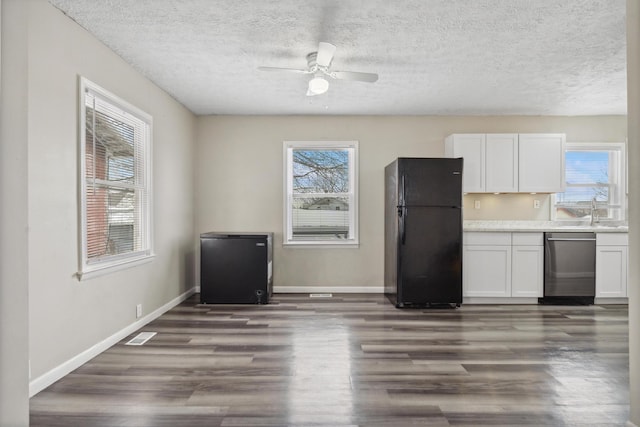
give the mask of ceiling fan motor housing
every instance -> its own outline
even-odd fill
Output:
[[[324,71],[326,72],[329,66],[325,67],[321,66],[317,64],[317,58],[318,52],[310,52],[306,57],[309,71],[314,72],[319,69]]]
[[[258,67],[263,71],[281,71],[292,72],[302,74],[312,74],[313,76],[309,82],[309,87],[307,95],[311,96],[321,94],[326,92],[328,88],[328,83],[325,76],[334,79],[369,82],[374,82],[378,80],[378,75],[374,73],[369,73],[346,71],[332,71],[331,67],[336,47],[330,43],[320,42],[317,51],[307,54],[307,70],[275,67]]]

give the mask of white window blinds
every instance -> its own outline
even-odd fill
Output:
[[[82,95],[83,121],[81,125],[82,188],[83,258],[81,268],[83,272],[96,266],[100,268],[150,255],[151,251],[150,220],[150,117],[100,88],[83,79]]]
[[[592,215],[597,215],[598,220],[624,220],[625,206],[624,167],[624,144],[618,143],[567,143],[565,157],[566,192],[556,194],[555,213],[555,219],[590,219]]]
[[[286,194],[285,205],[285,225],[286,229],[285,244],[334,245],[358,245],[357,208],[357,141],[285,141],[286,172],[285,177]]]

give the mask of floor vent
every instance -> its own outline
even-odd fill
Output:
[[[329,293],[312,293],[308,295],[311,297],[309,298],[331,298],[333,294]]]
[[[133,338],[128,342],[124,345],[131,345],[140,346],[144,344],[150,339],[158,333],[154,332],[142,332],[137,335],[137,336]]]

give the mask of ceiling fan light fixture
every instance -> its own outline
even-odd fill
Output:
[[[315,95],[323,94],[327,91],[329,87],[329,83],[326,79],[321,76],[316,75],[309,81],[308,88],[309,92]]]
[[[307,75],[311,77],[308,84],[307,96],[313,96],[323,94],[327,92],[329,87],[329,79],[366,82],[372,83],[378,81],[378,75],[374,73],[359,72],[351,71],[336,71],[331,69],[334,54],[336,50],[336,46],[326,42],[320,42],[316,52],[312,52],[307,55],[307,69],[301,69],[274,67],[257,67],[262,71],[280,71]]]

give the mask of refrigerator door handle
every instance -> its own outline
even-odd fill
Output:
[[[406,214],[407,216],[406,208],[403,206],[399,206],[398,209],[400,238],[401,244],[404,245],[405,243],[405,239],[406,235],[405,230],[405,224]]]
[[[401,206],[405,206],[405,177],[406,176],[402,175],[401,180],[401,185],[399,197],[399,205]]]

